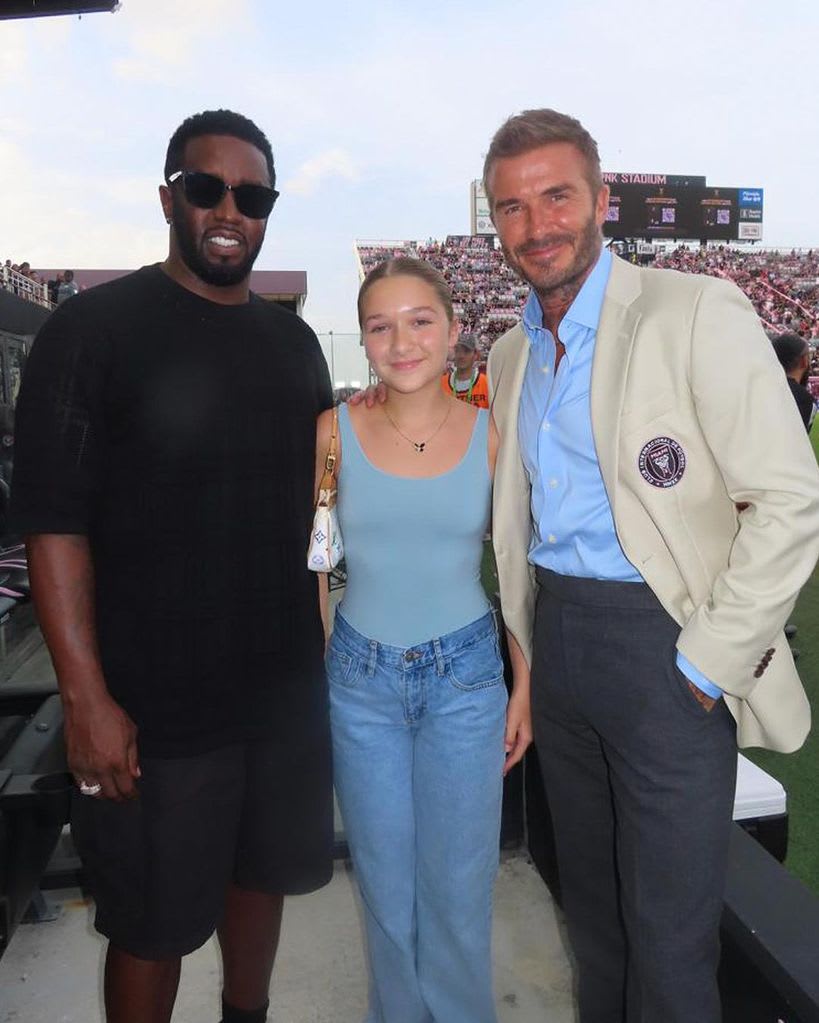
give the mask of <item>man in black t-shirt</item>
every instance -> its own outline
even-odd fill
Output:
[[[33,345],[18,403],[12,515],[27,539],[33,596],[63,694],[68,762],[77,784],[71,827],[96,893],[96,927],[109,938],[104,996],[108,1023],[167,1023],[172,1014],[182,957],[218,931],[224,966],[223,1023],[263,1023],[284,895],[312,890],[328,882],[332,868],[332,803],[327,703],[316,579],[305,566],[312,515],[316,416],[332,404],[331,382],[315,335],[298,317],[249,293],[249,277],[277,194],[271,146],[253,122],[226,110],[189,117],[170,140],[160,198],[171,233],[167,260],[77,296],[54,311]]]
[[[772,343],[776,354],[786,374],[790,388],[806,429],[810,432],[816,412],[815,402],[811,393],[806,386],[810,371],[810,348],[809,343],[795,333],[784,333],[772,337]]]

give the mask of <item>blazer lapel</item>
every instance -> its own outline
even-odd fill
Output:
[[[519,325],[519,329],[522,336],[521,343],[513,373],[511,386],[510,399],[511,397],[510,405],[515,410],[516,416],[519,406],[525,374],[528,363],[530,351],[530,346],[528,338],[523,327]]]
[[[502,479],[502,486],[495,488],[496,502],[495,506],[502,519],[505,499],[525,500],[527,513],[526,518],[527,524],[530,497],[528,479],[524,469],[519,445],[518,428],[519,404],[531,345],[521,324],[517,328],[519,332],[518,343],[515,350],[509,353],[507,370],[509,375],[506,387],[498,389],[502,392],[502,399],[496,412],[496,422],[502,438],[496,470],[496,480]],[[528,550],[528,536],[525,544]],[[502,407],[503,415],[499,414]],[[517,508],[513,514],[518,514]]]
[[[497,420],[508,416],[516,419],[529,353],[529,342],[522,325],[518,324],[514,329],[516,333],[515,338],[508,338],[513,343],[503,357],[503,365],[499,377],[491,381],[492,391],[492,406]],[[505,344],[507,338],[503,338]]]
[[[614,256],[598,328],[593,359],[590,402],[592,430],[601,473],[613,512],[617,492],[618,458],[620,422],[630,358],[640,314],[636,300],[641,292],[640,271]]]

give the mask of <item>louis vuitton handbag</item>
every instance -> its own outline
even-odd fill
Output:
[[[343,557],[343,545],[336,508],[337,490],[336,463],[337,459],[338,407],[333,408],[331,435],[329,446],[325,461],[325,468],[320,483],[307,558],[308,569],[317,572],[326,573],[332,571],[339,563]]]

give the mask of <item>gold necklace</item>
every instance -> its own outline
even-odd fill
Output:
[[[413,446],[416,452],[420,454],[424,453],[426,446],[440,431],[448,420],[452,407],[452,403],[450,403],[447,409],[446,414],[430,436],[423,441],[419,442],[415,441],[404,433],[389,413],[385,405],[381,406],[389,422],[400,436]]]

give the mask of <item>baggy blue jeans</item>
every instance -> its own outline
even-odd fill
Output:
[[[496,1023],[492,983],[491,938],[492,895],[498,864],[507,693],[492,612],[463,628],[410,649],[384,645],[359,634],[338,613],[327,655],[336,790],[363,903],[370,971],[370,1007],[365,1023]]]

